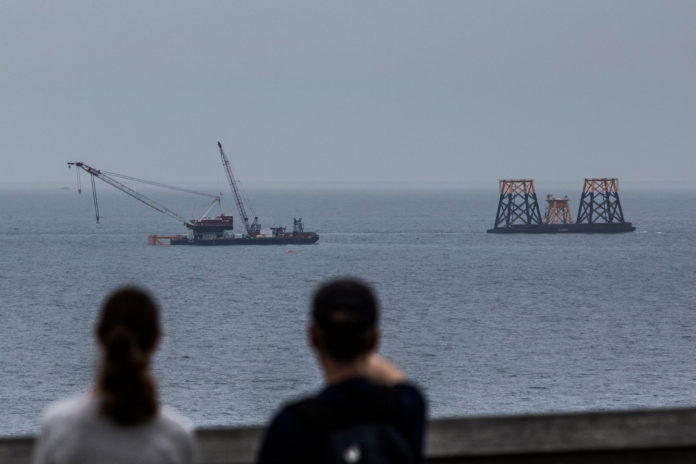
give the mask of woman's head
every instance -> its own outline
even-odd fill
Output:
[[[124,287],[114,291],[104,300],[97,328],[97,333],[100,343],[105,346],[109,335],[114,329],[119,328],[127,329],[135,338],[139,349],[145,353],[151,353],[154,349],[160,335],[159,316],[159,309],[154,298],[145,291],[136,287]]]
[[[136,287],[125,287],[116,290],[105,299],[95,333],[104,354],[98,379],[98,388],[102,401],[102,412],[119,425],[134,425],[146,421],[154,416],[158,409],[158,402],[154,380],[149,371],[149,361],[160,337],[159,311],[156,301],[145,291]]]

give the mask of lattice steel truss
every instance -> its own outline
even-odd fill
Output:
[[[541,215],[534,186],[534,180],[523,179],[519,180],[499,180],[500,197],[495,222],[494,228],[509,227],[515,224],[537,225],[541,223]]]
[[[568,197],[560,198],[553,198],[552,195],[547,195],[546,202],[547,202],[546,207],[544,221],[545,224],[572,224],[573,222],[572,216],[570,210]]]
[[[618,193],[618,178],[586,178],[584,184],[577,217],[577,223],[624,223],[624,217]]]

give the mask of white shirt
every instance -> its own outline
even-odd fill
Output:
[[[173,410],[162,405],[157,415],[147,422],[133,426],[119,426],[100,413],[98,397],[92,393],[86,393],[53,403],[43,415],[41,432],[34,449],[33,464],[42,464],[192,464],[197,462],[192,424]]]

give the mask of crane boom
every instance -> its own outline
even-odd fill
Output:
[[[185,225],[190,228],[195,226],[188,220],[166,207],[160,204],[146,196],[117,181],[104,173],[82,162],[68,162],[68,166],[75,166],[84,170],[92,176],[92,184],[94,188],[94,182],[93,178],[96,177],[107,183],[156,210],[161,212],[171,217],[180,221]],[[95,197],[95,208],[96,206],[96,195]],[[97,210],[97,218],[99,218]]]
[[[239,187],[232,170],[231,165],[226,155],[220,142],[218,140],[218,145],[223,165],[230,187],[235,198],[236,204],[246,230],[248,236],[254,236],[259,232],[260,228],[257,217],[254,218],[253,223],[249,224],[249,218],[246,212]]]

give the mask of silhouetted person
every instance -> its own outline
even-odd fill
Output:
[[[50,406],[44,414],[41,432],[34,449],[33,464],[67,464],[98,463],[103,464],[158,463],[186,464],[196,462],[192,424],[172,410],[159,404],[156,386],[150,371],[150,360],[158,344],[161,332],[157,305],[153,298],[142,290],[134,287],[125,287],[114,292],[104,302],[95,333],[102,357],[95,388],[89,392],[60,401]]]
[[[378,302],[372,289],[361,281],[350,279],[341,279],[326,283],[317,290],[313,298],[308,338],[322,370],[326,386],[318,395],[286,406],[276,415],[266,432],[258,458],[260,464],[397,462],[401,463],[422,462],[425,415],[425,403],[423,397],[415,387],[407,383],[403,373],[393,364],[376,354],[379,340],[378,317]]]

